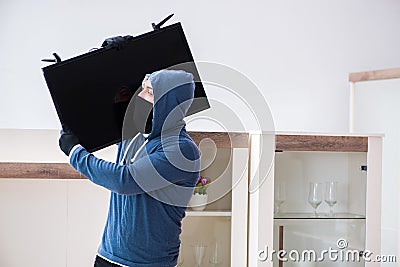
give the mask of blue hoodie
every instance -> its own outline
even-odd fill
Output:
[[[97,158],[80,146],[74,150],[70,156],[70,164],[96,184],[111,190],[109,212],[98,254],[112,262],[122,265],[135,267],[166,266],[176,266],[180,244],[181,222],[185,214],[186,207],[189,201],[199,174],[200,165],[199,161],[200,155],[198,148],[186,132],[184,118],[194,96],[194,87],[193,76],[189,73],[183,71],[169,70],[161,70],[148,76],[152,84],[154,97],[153,120],[152,131],[146,138],[140,133],[133,138],[119,143],[118,148],[117,163],[108,162]]]

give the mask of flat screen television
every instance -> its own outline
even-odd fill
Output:
[[[43,68],[44,76],[59,118],[60,122],[68,126],[79,139],[81,143],[90,153],[116,143],[122,140],[122,128],[119,122],[123,118],[116,118],[115,108],[116,94],[121,88],[128,89],[130,93],[126,94],[130,96],[141,87],[144,76],[158,70],[169,68],[181,69],[193,73],[195,81],[195,98],[187,114],[190,115],[210,107],[182,27],[179,22],[135,37],[125,42],[122,49],[112,48],[101,48],[67,60],[61,61]],[[181,64],[191,62],[191,64]]]

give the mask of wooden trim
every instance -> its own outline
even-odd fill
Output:
[[[283,240],[284,236],[284,226],[280,225],[282,226],[279,226],[279,251],[282,251],[284,248],[284,244]],[[279,260],[279,267],[283,267],[283,261],[281,260]]]
[[[392,68],[394,69],[389,69],[370,71],[362,72],[350,73],[349,76],[349,81],[352,82],[358,82],[365,81],[378,80],[389,79],[400,78],[400,68]]]
[[[301,135],[276,135],[276,150],[281,151],[328,151],[335,152],[368,152],[368,137],[348,136],[323,136]]]
[[[218,132],[187,132],[197,145],[199,145],[200,141],[207,138],[212,140],[216,145],[217,147],[222,148],[247,148],[249,143],[249,134],[245,133]]]
[[[26,179],[86,179],[86,177],[81,174],[74,169],[67,163],[34,163],[12,162],[0,162],[0,178]]]

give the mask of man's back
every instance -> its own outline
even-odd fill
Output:
[[[174,190],[174,185],[169,188],[164,188],[154,191],[149,194],[145,193],[136,195],[122,195],[111,191],[109,212],[101,244],[98,253],[110,260],[129,266],[175,266],[179,251],[180,241],[179,236],[181,232],[181,221],[185,214],[186,207],[172,205],[164,203],[160,200],[164,195],[172,197],[177,193],[169,191]],[[125,151],[123,144],[130,143],[126,141],[119,147],[118,152],[117,163],[127,151],[126,163],[130,161],[135,155],[137,159],[143,157],[147,153],[133,150],[140,148],[144,142],[143,138],[136,138]],[[193,174],[193,179],[189,179],[179,182],[178,185],[189,187],[193,187],[197,180],[198,176]],[[186,199],[188,203],[191,195],[188,195]]]

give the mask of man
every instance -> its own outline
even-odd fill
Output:
[[[118,145],[117,162],[113,163],[102,160],[89,153],[79,144],[79,140],[70,132],[62,131],[59,142],[61,148],[70,158],[70,164],[96,184],[111,190],[111,196],[108,216],[102,239],[95,262],[95,267],[121,266],[140,267],[147,267],[176,266],[180,244],[181,222],[185,214],[186,207],[189,201],[199,174],[200,165],[199,160],[200,154],[198,148],[186,132],[184,118],[194,96],[194,84],[192,74],[183,71],[169,70],[161,70],[146,77],[143,84],[143,89],[138,96],[153,103],[153,111],[152,128],[150,134],[146,136],[140,133],[130,140],[125,140]]]

